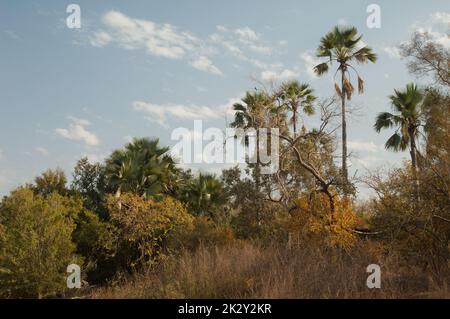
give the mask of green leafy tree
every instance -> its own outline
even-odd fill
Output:
[[[67,179],[64,172],[60,169],[53,170],[49,169],[44,172],[39,176],[35,178],[35,184],[34,189],[36,193],[42,195],[47,196],[55,192],[59,194],[64,195],[68,193],[68,189],[66,187]]]
[[[75,228],[74,219],[82,207],[81,201],[66,197],[53,193],[45,197],[34,193],[31,189],[21,188],[14,191],[1,203],[0,211],[0,295],[4,297],[27,297],[40,298],[63,291],[66,284],[66,268],[74,259],[75,246],[71,240],[72,233]]]
[[[336,26],[333,30],[321,38],[319,46],[317,50],[317,57],[329,59],[327,61],[316,65],[314,69],[319,76],[328,72],[331,65],[336,62],[338,66],[335,75],[340,71],[341,77],[340,85],[335,83],[335,90],[341,98],[342,136],[342,172],[345,184],[348,184],[347,151],[347,132],[346,109],[346,100],[350,100],[354,90],[353,86],[350,79],[350,69],[356,73],[358,81],[358,89],[359,93],[363,93],[364,89],[364,81],[359,75],[352,63],[364,64],[369,62],[376,62],[377,56],[373,53],[372,49],[366,46],[360,47],[362,36],[358,35],[358,30],[354,27],[340,27]]]
[[[90,163],[88,159],[85,157],[79,160],[74,168],[73,179],[71,185],[71,189],[81,195],[84,201],[84,205],[87,209],[96,213],[102,218],[106,218],[107,216],[104,200],[105,194],[108,190],[108,186],[106,183],[105,166],[99,163]]]

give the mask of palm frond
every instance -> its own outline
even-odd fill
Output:
[[[340,87],[336,82],[335,84],[335,89],[337,94],[341,97],[342,97],[342,91]]]
[[[376,119],[376,121],[374,125],[374,129],[379,133],[381,130],[382,129],[390,128],[394,126],[394,122],[393,119],[394,115],[388,112],[381,112],[383,113],[379,113]]]
[[[319,64],[314,67],[314,71],[318,76],[325,74],[329,69],[328,63],[324,62]]]
[[[364,93],[364,80],[358,76],[358,93],[360,94]]]

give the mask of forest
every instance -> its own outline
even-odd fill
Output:
[[[32,181],[13,190],[0,201],[0,297],[5,298],[450,298],[450,152],[450,52],[426,33],[416,32],[398,48],[411,75],[411,82],[392,89],[392,94],[383,98],[392,108],[380,111],[369,130],[387,131],[393,134],[384,142],[387,150],[406,153],[409,159],[391,170],[372,170],[365,175],[351,176],[348,168],[347,131],[353,129],[347,125],[348,105],[354,95],[364,94],[366,80],[357,72],[367,64],[377,63],[377,54],[369,46],[359,47],[362,36],[355,27],[337,26],[317,41],[316,55],[324,61],[313,68],[317,75],[334,74],[329,96],[317,96],[311,84],[293,80],[269,87],[261,86],[247,91],[239,103],[234,104],[234,120],[228,125],[233,128],[252,129],[277,128],[279,141],[279,168],[272,174],[261,173],[265,164],[260,161],[224,170],[218,175],[184,169],[158,139],[138,137],[110,154],[103,162],[94,162],[82,157],[70,173],[57,168],[48,169]],[[67,267],[71,264],[80,265],[83,286],[77,290],[67,288]],[[369,289],[366,284],[369,264],[381,265],[381,289]],[[358,183],[370,188],[373,195],[367,199],[358,197]],[[308,122],[312,114],[320,115],[320,124],[311,126]]]

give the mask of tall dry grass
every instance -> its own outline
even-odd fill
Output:
[[[401,266],[399,259],[394,256],[379,256],[364,244],[348,252],[336,250],[321,250],[305,247],[290,249],[276,244],[265,248],[248,243],[242,243],[230,247],[216,248],[201,247],[195,252],[184,251],[177,258],[173,257],[158,267],[120,280],[109,287],[95,290],[90,297],[97,298],[425,298],[429,297],[440,298],[450,298],[450,293],[446,287],[436,287],[420,269],[414,266]],[[372,263],[380,264],[382,271],[382,289],[368,289],[366,285],[367,276],[366,267]]]

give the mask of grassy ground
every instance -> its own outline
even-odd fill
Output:
[[[263,248],[247,243],[221,248],[201,247],[195,252],[184,251],[177,257],[170,258],[160,266],[131,276],[127,276],[107,287],[95,289],[88,296],[92,298],[450,298],[450,293],[447,284],[437,286],[418,266],[401,266],[394,256],[380,256],[365,247],[359,247],[350,252],[317,250],[306,248],[289,249],[275,245]],[[382,283],[381,289],[368,289],[366,285],[366,266],[372,263],[380,263]]]

